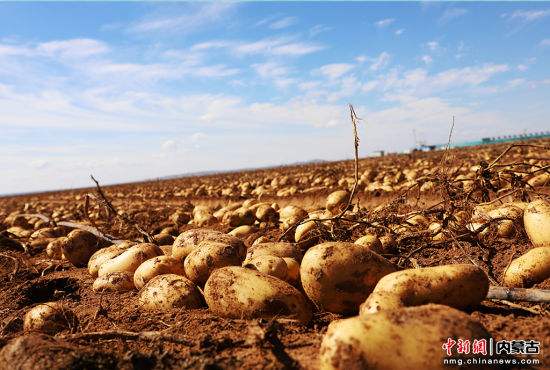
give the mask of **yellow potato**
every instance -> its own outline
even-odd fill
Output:
[[[351,193],[346,190],[339,190],[334,192],[333,192],[327,197],[326,204],[326,209],[330,211],[330,212],[334,214],[338,214],[342,212],[347,204]]]
[[[48,256],[49,257],[53,259],[60,260],[62,259],[63,255],[63,251],[62,249],[64,244],[68,242],[66,240],[67,238],[65,237],[60,237],[49,242],[46,248],[46,252]]]
[[[209,308],[214,313],[222,317],[239,318],[269,318],[282,316],[292,318],[304,323],[311,319],[312,314],[305,299],[299,291],[288,283],[274,277],[252,270],[240,267],[231,266],[215,270],[206,283],[204,290],[204,295]]]
[[[101,265],[105,262],[121,254],[131,246],[137,243],[129,241],[125,241],[119,244],[115,244],[109,247],[103,248],[95,252],[90,258],[88,262],[88,270],[91,276],[97,277],[98,272]]]
[[[164,255],[145,260],[135,271],[133,277],[133,283],[137,289],[141,289],[145,284],[157,275],[170,274],[185,276],[184,266],[181,260]]]
[[[127,272],[112,272],[99,277],[95,280],[92,287],[93,291],[99,292],[100,291],[117,291],[122,292],[131,290],[135,288],[131,274]]]
[[[281,223],[281,230],[285,230],[289,228],[307,217],[308,217],[308,213],[303,209],[296,206],[290,205],[283,208],[279,210],[279,216]]]
[[[185,275],[196,284],[203,285],[214,270],[226,266],[241,266],[246,251],[242,243],[238,244],[214,241],[206,240],[200,243],[184,260]]]
[[[237,238],[212,229],[200,228],[198,229],[194,229],[188,230],[180,234],[173,243],[172,250],[172,257],[183,259],[203,241],[207,240],[211,241],[224,242],[232,244],[236,247],[240,246],[244,246],[243,242]]]
[[[112,272],[127,272],[133,275],[135,271],[144,261],[163,254],[162,250],[156,245],[148,243],[140,243],[132,246],[119,255],[104,262],[100,266],[98,272],[98,276],[102,276]]]
[[[286,263],[284,259],[276,256],[261,255],[253,258],[248,261],[248,263],[244,264],[243,267],[250,268],[254,269],[262,273],[272,276],[276,277],[282,280],[286,280],[288,273],[288,268]]]
[[[541,282],[550,277],[550,247],[538,247],[530,250],[521,256],[513,260],[505,272],[503,280],[504,284],[509,287],[530,287],[537,283]]]
[[[298,261],[293,258],[289,257],[282,257],[285,262],[287,266],[287,277],[285,280],[289,281],[290,283],[294,284],[300,280],[300,265]]]
[[[361,316],[375,312],[409,306],[416,306],[429,303],[437,303],[461,309],[479,304],[486,297],[489,286],[489,280],[484,271],[475,265],[465,264],[456,264],[405,270],[392,273],[385,276],[379,281],[374,290],[361,306],[360,311]]]
[[[529,203],[524,212],[524,226],[527,234],[534,247],[550,247],[550,202],[542,199],[538,199]]]
[[[319,370],[362,369],[385,370],[447,370],[450,366],[444,364],[444,359],[447,355],[442,346],[448,338],[474,341],[484,339],[488,342],[490,335],[480,323],[471,319],[469,315],[455,309],[440,305],[431,304],[378,312],[367,317],[355,317],[334,321],[330,324],[321,344]],[[455,346],[453,358],[458,358]],[[471,354],[468,356],[479,356]]]
[[[64,330],[76,327],[77,321],[76,317],[71,310],[60,302],[46,302],[38,305],[30,309],[25,315],[23,325],[24,331],[29,332],[34,331],[41,332],[52,335]]]
[[[64,256],[74,265],[78,267],[82,266],[86,266],[91,256],[101,247],[99,239],[91,233],[83,230],[76,229],[70,232],[67,236],[62,245],[62,251]]]
[[[295,245],[290,243],[282,242],[263,242],[251,246],[248,250],[245,258],[244,263],[248,263],[252,258],[263,255],[277,256],[282,258],[287,257],[293,258],[298,261],[302,261],[302,254],[300,249]]]
[[[203,301],[200,293],[196,286],[188,279],[184,276],[172,274],[164,274],[162,275],[157,275],[144,286],[139,293],[138,302],[141,308],[147,310],[161,310],[165,311],[177,308],[184,308],[188,309],[201,307]]]
[[[365,247],[370,250],[377,253],[384,253],[382,244],[381,243],[379,239],[376,235],[368,234],[357,239],[354,243],[355,244]]]
[[[335,313],[350,313],[357,312],[359,305],[366,299],[377,283],[384,276],[396,270],[386,259],[360,245],[343,242],[326,242],[310,248],[305,254],[301,263],[300,273],[303,289],[310,299],[320,308]]]

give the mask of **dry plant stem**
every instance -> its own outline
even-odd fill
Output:
[[[72,340],[107,340],[114,339],[135,340],[150,341],[148,342],[157,341],[163,341],[190,346],[194,346],[193,342],[185,338],[178,336],[163,333],[159,331],[149,331],[135,332],[120,330],[110,330],[106,331],[90,332],[57,336],[61,339]]]
[[[100,201],[105,205],[110,212],[125,223],[135,228],[138,232],[144,236],[146,241],[150,243],[157,244],[157,243],[153,236],[146,231],[141,227],[136,222],[132,220],[123,213],[119,213],[108,198],[107,198],[97,180],[91,174],[90,176],[96,185],[97,191],[100,197]]]
[[[539,289],[511,288],[504,287],[498,286],[490,286],[489,291],[487,295],[487,299],[492,299],[514,301],[521,301],[543,303],[550,303],[550,290]]]
[[[349,197],[346,205],[339,214],[333,217],[321,220],[325,222],[328,221],[334,221],[342,218],[351,206],[356,193],[357,188],[359,180],[359,138],[357,128],[358,121],[362,120],[357,117],[352,104],[349,104],[350,113],[350,117],[353,128],[354,146],[354,183]],[[311,218],[306,218],[296,223],[290,227],[282,233],[278,240],[281,241],[289,233],[297,227],[301,225],[310,221],[315,220]]]
[[[548,150],[550,150],[550,147],[545,146],[541,145],[531,144],[511,144],[508,148],[501,153],[496,159],[491,162],[487,168],[488,169],[492,168],[496,163],[502,159],[502,157],[515,147],[533,147]]]

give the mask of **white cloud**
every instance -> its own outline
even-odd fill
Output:
[[[399,36],[403,34],[405,31],[405,29],[399,29],[394,32],[395,34],[395,35]]]
[[[519,69],[517,70],[523,72],[529,69],[529,66],[525,64],[520,64],[515,68]]]
[[[422,62],[423,62],[427,65],[432,63],[433,62],[433,58],[429,55],[423,55],[421,58]]]
[[[187,8],[182,15],[176,15],[156,16],[151,18],[145,19],[131,25],[128,30],[135,33],[164,32],[178,32],[187,33],[195,31],[200,28],[213,25],[212,23],[227,19],[230,12],[234,9],[236,5],[230,2],[211,2],[213,3],[193,4],[192,5],[187,4]]]
[[[295,17],[286,17],[273,22],[269,25],[270,30],[271,29],[276,30],[287,28],[297,23],[298,19]]]
[[[265,38],[255,41],[248,42],[244,41],[216,40],[199,43],[192,46],[190,50],[197,51],[203,51],[211,49],[226,49],[235,54],[240,55],[247,55],[260,54],[282,56],[301,56],[324,50],[326,46],[316,43],[296,41],[286,37],[279,38]]]
[[[511,13],[504,13],[500,16],[509,20],[516,20],[524,22],[531,22],[539,20],[550,16],[550,9],[546,9],[544,10],[517,10]]]
[[[396,19],[392,18],[385,18],[387,19],[382,19],[374,23],[376,27],[380,28],[384,28],[394,23]]]
[[[453,20],[463,16],[468,13],[468,10],[463,8],[449,8],[447,9],[446,9],[438,20],[439,25],[440,24],[445,24]]]
[[[319,34],[332,30],[332,27],[330,27],[320,24],[314,26],[309,29],[309,35],[310,37],[314,37],[318,35]]]
[[[381,52],[377,57],[373,59],[371,64],[369,68],[373,71],[377,71],[387,66],[390,60],[390,54],[386,52]]]
[[[336,79],[342,76],[348,72],[353,69],[353,65],[345,63],[336,63],[332,64],[328,64],[323,66],[319,68],[316,72],[330,79]]]
[[[430,51],[434,51],[438,50],[440,46],[438,41],[431,41],[429,43],[428,41],[425,45]]]
[[[277,78],[288,75],[289,71],[288,67],[282,65],[278,63],[272,62],[268,62],[264,63],[256,64],[252,65],[257,74],[263,78],[271,78],[269,79]]]
[[[544,39],[540,41],[539,45],[543,47],[547,47],[550,46],[550,38],[548,39]]]
[[[37,46],[36,51],[49,56],[59,56],[63,58],[83,58],[95,55],[103,54],[109,51],[109,47],[104,43],[100,41],[92,39],[71,39],[67,40],[61,40],[42,43]]]

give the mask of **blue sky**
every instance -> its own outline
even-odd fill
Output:
[[[91,185],[88,176],[91,172],[106,184],[197,171],[220,170],[288,163],[312,159],[337,159],[353,157],[347,103],[353,103],[361,119],[361,155],[369,155],[378,150],[404,151],[414,146],[413,129],[419,139],[428,143],[445,143],[453,114],[456,118],[453,141],[473,140],[488,136],[550,129],[550,3],[360,3],[274,3],[0,3],[0,130],[3,139],[0,148],[0,194]]]

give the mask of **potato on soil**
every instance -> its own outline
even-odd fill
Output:
[[[258,230],[255,227],[247,225],[243,225],[237,227],[228,233],[228,235],[240,238],[243,238],[250,235],[254,233]]]
[[[442,370],[450,368],[442,362],[447,354],[441,347],[448,337],[469,340],[490,339],[490,335],[480,323],[471,319],[469,315],[455,309],[440,305],[430,304],[426,305],[378,312],[367,317],[356,317],[335,321],[330,324],[321,344],[320,353],[320,370],[340,369],[411,370],[421,369],[430,370]],[[487,365],[479,365],[480,369]]]
[[[292,284],[294,284],[300,280],[300,265],[298,261],[293,258],[289,257],[282,257],[285,262],[287,266],[287,276],[285,280],[286,280]]]
[[[258,256],[267,255],[281,257],[281,258],[288,257],[293,258],[298,261],[302,261],[302,253],[300,249],[294,244],[285,242],[263,242],[251,246],[247,251],[244,263],[248,263],[251,259]]]
[[[477,266],[469,264],[456,264],[405,270],[391,273],[385,276],[379,281],[371,294],[361,306],[360,315],[367,315],[378,311],[394,309],[409,306],[416,306],[431,303],[442,304],[460,309],[477,305],[486,298],[489,286],[489,281],[485,272]]]
[[[384,253],[382,245],[379,239],[376,235],[368,234],[357,239],[354,243],[355,244],[360,245],[374,252],[379,253]]]
[[[198,228],[185,231],[178,236],[174,242],[172,248],[172,257],[183,259],[196,248],[201,242],[205,240],[228,243],[240,248],[245,248],[243,242],[239,239],[233,236],[225,234],[219,231],[205,228]]]
[[[61,237],[56,239],[55,239],[48,243],[46,247],[46,254],[52,259],[61,260],[63,257],[63,252],[62,248],[65,243],[67,243],[66,237]]]
[[[145,284],[157,275],[170,274],[185,276],[184,263],[179,259],[178,259],[164,255],[152,258],[142,263],[135,271],[133,277],[133,283],[137,289],[141,289]]]
[[[278,213],[271,205],[267,204],[260,204],[255,210],[255,216],[258,221],[263,222],[277,222],[279,218],[279,214]]]
[[[112,272],[99,277],[95,280],[92,287],[93,291],[97,292],[104,291],[115,291],[122,292],[131,290],[135,288],[133,280],[131,274],[127,272]]]
[[[238,245],[222,242],[206,240],[202,242],[186,257],[184,262],[185,274],[190,280],[197,284],[203,286],[213,271],[219,268],[227,266],[240,266],[244,258],[245,249]]]
[[[525,230],[534,247],[550,247],[550,202],[542,199],[538,199],[529,203],[525,210],[523,219]]]
[[[163,254],[162,250],[156,245],[148,243],[140,243],[132,246],[117,256],[106,261],[100,265],[98,272],[98,277],[113,272],[126,272],[133,274],[140,265],[147,260]]]
[[[101,246],[101,241],[93,234],[86,231],[77,229],[70,232],[67,236],[62,246],[63,255],[74,265],[78,267],[82,266],[86,266],[90,258]]]
[[[200,293],[195,284],[185,277],[180,275],[172,274],[158,275],[151,279],[140,291],[138,300],[140,307],[146,310],[168,310],[176,308],[183,308],[188,309],[201,307],[203,301]]]
[[[153,237],[158,245],[172,245],[174,241],[174,237],[169,234],[165,234],[159,233],[161,234],[154,235]]]
[[[338,214],[342,212],[346,206],[350,197],[350,193],[346,190],[340,190],[333,192],[327,197],[326,204],[326,209],[330,211],[330,212],[334,214]]]
[[[32,308],[25,314],[23,326],[25,332],[40,332],[52,335],[61,331],[75,327],[77,322],[76,316],[70,309],[59,302],[46,302],[38,305]]]
[[[308,217],[308,213],[303,209],[299,207],[291,205],[289,205],[279,210],[279,216],[281,224],[281,229],[286,230],[307,217]]]
[[[107,247],[99,250],[94,253],[90,258],[88,262],[88,270],[91,276],[97,277],[98,272],[101,265],[105,262],[121,254],[130,247],[137,243],[130,241],[124,241],[124,242]]]
[[[236,227],[244,225],[252,225],[255,223],[256,219],[254,212],[247,208],[242,207],[233,211],[229,211],[224,214],[222,218],[222,223],[223,223],[232,227]]]
[[[271,276],[252,270],[240,267],[231,266],[215,270],[206,283],[204,290],[204,295],[209,308],[213,313],[223,317],[238,318],[271,318],[275,316],[279,317],[283,316],[295,319],[301,322],[308,322],[311,318],[312,314],[306,300],[298,290],[286,282]]]
[[[550,277],[550,247],[538,247],[530,250],[521,256],[512,261],[504,273],[503,281],[505,286],[512,287],[523,287],[528,288],[536,284],[545,280]]]
[[[252,258],[243,267],[254,269],[265,274],[276,277],[282,280],[287,280],[288,272],[288,268],[286,263],[283,258],[274,256],[263,255]]]
[[[305,254],[301,264],[300,273],[302,285],[309,298],[320,308],[335,313],[352,313],[357,312],[359,306],[370,294],[379,280],[384,276],[396,270],[391,263],[379,255],[362,246],[345,242],[326,242],[310,248]]]

